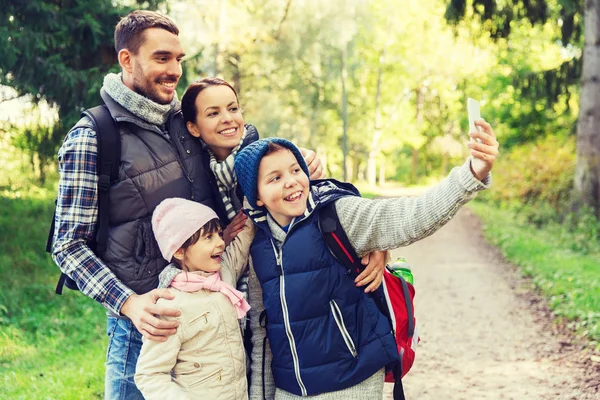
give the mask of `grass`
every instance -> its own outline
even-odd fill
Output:
[[[549,225],[539,229],[525,223],[523,217],[513,211],[481,202],[473,202],[470,206],[482,220],[484,224],[484,232],[489,241],[498,247],[509,261],[518,266],[524,275],[532,278],[533,283],[548,300],[548,304],[558,318],[567,322],[569,327],[592,342],[596,348],[600,347],[600,251],[596,245],[585,254],[575,251],[578,239],[573,235],[566,235],[564,227],[557,225]]]
[[[52,216],[55,192],[54,188],[39,188],[32,186],[28,188],[3,186],[0,190],[0,275],[0,399],[90,399],[103,397],[104,356],[106,343],[105,326],[105,314],[102,307],[83,295],[68,290],[61,296],[55,295],[54,290],[60,272],[44,249],[49,225]]]

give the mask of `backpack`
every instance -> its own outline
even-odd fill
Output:
[[[393,393],[393,400],[405,400],[401,378],[412,368],[414,360],[416,347],[420,339],[416,333],[416,320],[414,316],[414,306],[413,301],[415,293],[414,287],[403,278],[392,274],[391,268],[387,265],[384,274],[384,279],[380,289],[372,293],[373,298],[378,308],[388,319],[393,329],[399,355],[398,362],[386,368],[385,382],[394,384]],[[347,267],[351,276],[356,277],[364,268],[341,225],[333,201],[328,203],[319,210],[318,223],[322,236],[333,255],[343,264]]]
[[[86,116],[91,120],[97,139],[97,154],[96,167],[98,178],[98,209],[97,222],[92,240],[87,243],[91,250],[97,254],[102,254],[106,249],[109,227],[109,220],[110,190],[111,184],[117,180],[120,166],[121,152],[120,132],[116,123],[105,104],[85,110],[81,115]],[[62,294],[63,285],[72,290],[79,290],[75,281],[62,272],[55,290],[55,294]],[[51,253],[55,228],[56,206],[49,231],[46,247],[46,252]]]

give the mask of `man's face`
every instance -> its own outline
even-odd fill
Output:
[[[290,224],[293,218],[303,215],[306,210],[309,191],[309,179],[298,163],[293,153],[286,149],[273,152],[262,158],[259,167],[257,184],[258,188],[257,205],[264,206],[271,215],[280,226],[285,226]]]
[[[144,41],[136,54],[130,53],[133,79],[133,90],[159,104],[169,104],[174,98],[176,86],[182,73],[181,61],[184,55],[178,36],[166,30],[158,28],[149,28],[144,33]]]

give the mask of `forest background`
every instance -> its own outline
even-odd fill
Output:
[[[103,75],[119,71],[111,37],[117,20],[131,9],[143,7],[164,12],[177,22],[185,51],[184,74],[178,87],[180,98],[188,83],[205,76],[219,76],[233,83],[239,93],[246,121],[257,126],[261,136],[283,136],[320,153],[330,177],[355,181],[367,195],[375,195],[392,187],[433,184],[466,158],[467,130],[466,97],[481,99],[483,117],[493,125],[503,151],[494,169],[494,187],[473,207],[486,224],[489,237],[532,281],[532,288],[546,297],[560,323],[593,348],[600,342],[600,246],[598,217],[600,208],[600,78],[599,0],[419,0],[213,0],[133,1],[81,0],[0,0],[0,328],[0,398],[101,398],[103,385],[104,319],[102,307],[71,291],[59,298],[53,292],[58,270],[43,250],[56,192],[56,153],[63,137],[84,109],[98,104]]]

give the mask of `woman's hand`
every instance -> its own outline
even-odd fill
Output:
[[[474,139],[466,145],[471,149],[471,154],[474,158],[471,163],[471,169],[475,177],[481,181],[489,174],[499,153],[499,145],[491,125],[483,119],[475,120],[475,125],[479,127],[479,130],[470,132],[469,135]]]
[[[299,148],[301,153],[304,158],[309,170],[311,180],[324,178],[324,169],[321,160],[314,151],[303,148]]]
[[[365,293],[373,292],[380,286],[383,280],[383,276],[387,258],[387,251],[374,251],[362,257],[361,263],[367,267],[356,277],[355,282],[357,287],[368,285],[365,289]]]
[[[244,229],[244,226],[248,217],[240,210],[229,224],[223,231],[223,239],[225,243],[225,247],[229,245],[237,235],[239,233]]]

